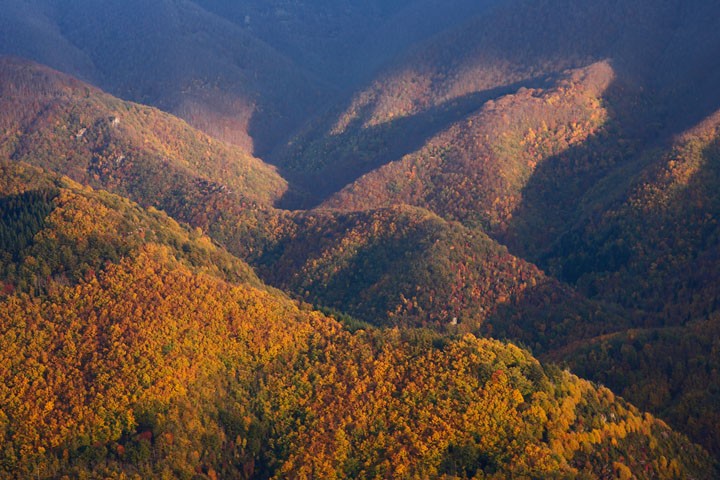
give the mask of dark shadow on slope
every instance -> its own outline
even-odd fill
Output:
[[[673,165],[677,175],[691,175],[686,184],[672,184],[673,188],[664,196],[662,204],[644,204],[637,208],[620,207],[617,214],[598,220],[582,223],[566,233],[549,253],[548,258],[557,265],[558,272],[588,295],[595,295],[631,308],[641,308],[648,316],[643,326],[682,325],[692,320],[705,317],[717,309],[720,292],[717,281],[718,258],[716,250],[720,235],[720,228],[715,220],[720,213],[720,142],[716,140],[709,145],[689,155],[685,148]],[[669,159],[666,154],[658,154],[663,171]]]
[[[642,85],[650,91],[657,86],[667,92],[662,101],[674,100],[663,119],[677,132],[699,117],[701,110],[714,102],[718,76],[708,74],[716,63],[720,36],[717,29],[718,7],[710,2],[695,0],[688,2],[673,1],[661,3],[625,1],[612,3],[585,2],[581,7],[574,2],[536,2],[506,3],[503,9],[421,45],[404,61],[436,66],[437,71],[453,71],[448,61],[470,62],[479,48],[483,54],[477,58],[493,58],[533,67],[534,75],[541,71],[559,71],[584,65],[603,59],[611,59],[624,80]],[[271,162],[284,167],[283,175],[311,192],[308,199],[288,198],[278,205],[297,208],[316,205],[319,199],[366,172],[408,153],[433,131],[442,127],[443,107],[438,109],[436,122],[429,119],[432,111],[363,131],[357,127],[358,134],[320,140],[328,132],[316,124],[315,137],[301,139],[304,150],[289,163],[282,161]],[[303,175],[305,165],[317,161],[329,163],[312,169],[315,173]],[[682,110],[683,104],[691,104],[691,114]],[[647,130],[662,130],[663,126],[648,125]]]
[[[508,246],[512,253],[535,263],[566,281],[573,284],[582,273],[571,270],[583,267],[569,264],[564,273],[551,259],[558,250],[570,248],[568,232],[596,219],[611,206],[622,202],[641,172],[650,165],[670,146],[677,135],[696,125],[720,107],[720,97],[709,92],[708,96],[713,102],[693,104],[697,106],[691,113],[688,107],[690,100],[674,98],[669,93],[644,90],[629,86],[620,79],[610,86],[603,99],[611,117],[602,130],[582,143],[540,163],[522,191],[522,200],[505,230],[493,232],[495,237]],[[597,268],[616,268],[623,262],[623,252],[605,252],[606,257],[587,260]]]
[[[8,254],[13,261],[18,262],[24,249],[31,245],[36,234],[42,230],[47,217],[55,207],[54,200],[58,193],[55,189],[46,188],[38,190],[30,190],[20,194],[0,197],[0,263],[1,265],[4,254]]]
[[[419,149],[435,135],[479,109],[487,102],[516,92],[521,88],[549,88],[556,80],[556,76],[544,76],[463,96],[417,114],[370,127],[362,127],[365,116],[361,114],[345,129],[344,133],[324,139],[322,135],[317,133],[315,138],[306,138],[301,141],[308,146],[295,153],[299,163],[314,158],[323,163],[315,165],[312,172],[300,171],[301,166],[284,162],[279,168],[281,175],[295,187],[276,204],[277,208],[292,209],[309,209],[315,207],[332,194],[367,173]],[[313,129],[317,132],[323,129]]]
[[[395,233],[384,232],[357,247],[347,246],[348,251],[353,252],[346,257],[341,253],[332,253],[332,246],[342,244],[353,236],[353,232],[362,231],[361,235],[374,236],[365,222],[373,220],[360,215],[329,216],[311,214],[296,216],[293,220],[299,233],[286,236],[264,250],[262,254],[254,263],[259,275],[268,283],[301,296],[305,301],[339,310],[356,318],[378,326],[387,326],[387,314],[402,303],[399,298],[403,293],[410,297],[418,284],[425,284],[412,275],[408,266],[422,264],[427,251],[428,237],[434,238],[437,232],[423,223],[405,228]],[[389,221],[402,223],[405,219],[403,215],[389,211]],[[331,255],[334,259],[332,264],[321,266],[327,255]],[[314,259],[319,261],[320,268],[309,267]],[[319,230],[316,221],[324,225]],[[385,283],[385,288],[378,288]]]
[[[481,330],[485,335],[521,343],[531,349],[536,355],[605,335],[627,330],[634,322],[634,316],[614,305],[590,300],[551,278],[544,282],[527,289],[519,296],[506,303],[498,305],[486,321]]]

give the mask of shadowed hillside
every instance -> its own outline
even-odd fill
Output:
[[[424,210],[406,206],[352,213],[308,212],[284,217],[275,230],[277,236],[263,248],[262,255],[251,260],[261,277],[270,284],[294,293],[308,302],[342,312],[376,325],[427,327],[444,332],[496,332],[505,337],[518,336],[516,331],[528,331],[522,340],[540,351],[575,341],[626,329],[630,318],[623,318],[618,309],[590,302],[555,280],[546,276],[533,265],[514,256],[479,230],[467,228],[456,222],[448,222]]]
[[[620,335],[628,328],[645,325],[648,315],[612,306],[613,297],[597,296],[595,291],[582,290],[599,301],[589,301],[509,252],[478,230],[445,221],[426,212],[401,208],[348,214],[326,212],[294,213],[271,209],[266,184],[284,186],[271,168],[232,147],[199,134],[179,121],[157,111],[115,99],[74,80],[26,62],[5,59],[2,101],[6,102],[3,147],[6,157],[26,161],[73,176],[77,180],[130,196],[141,204],[161,207],[179,219],[201,228],[231,251],[256,265],[265,280],[306,300],[379,325],[429,326],[447,333],[469,331],[516,339],[546,353],[608,334]],[[575,72],[554,89],[522,92],[500,101],[500,105],[485,117],[499,121],[478,120],[479,128],[505,128],[518,119],[517,111],[528,112],[527,121],[547,107],[548,99],[569,105],[567,115],[586,114],[593,124],[604,116],[595,95],[607,84],[609,66],[600,64],[593,69]],[[51,278],[69,278],[63,269],[78,262],[72,250],[54,258],[53,263],[34,265],[23,285],[6,283],[7,291],[46,288]],[[18,251],[34,238],[39,220],[34,216],[15,244],[12,235],[4,235],[0,241],[13,245],[9,250],[13,263],[6,270],[7,279],[18,278]],[[123,250],[114,245],[94,252],[95,263],[83,267],[79,278],[101,266],[103,259],[120,257]],[[13,212],[18,202],[36,202],[41,215],[53,189],[40,194],[10,199],[4,205]],[[546,155],[541,136],[539,141],[520,143],[521,150],[541,158]],[[9,232],[17,227],[19,215],[3,218]],[[514,140],[493,137],[496,144],[516,148]],[[692,430],[699,442],[707,440],[699,428]],[[511,166],[524,157],[506,156]],[[571,139],[573,130],[555,129]],[[54,237],[50,237],[45,248],[50,250]],[[461,204],[449,202],[444,205],[454,208]],[[572,354],[561,357],[573,363]],[[575,103],[586,106],[575,110]]]
[[[479,225],[488,231],[497,230],[510,220],[513,211],[522,198],[522,191],[537,165],[546,159],[585,140],[602,126],[608,116],[600,97],[613,80],[613,71],[609,65],[603,63],[570,73],[552,89],[522,89],[516,93],[485,104],[480,110],[469,115],[429,141],[418,151],[367,174],[325,202],[322,207],[355,210],[403,203],[426,207],[447,218],[459,220],[471,225]]]
[[[331,88],[245,29],[204,10],[191,1],[123,1],[68,0],[64,2],[4,0],[0,51],[33,59],[82,78],[121,98],[155,106],[181,116],[194,126],[214,136],[241,146],[249,153],[267,148],[298,125]]]
[[[208,134],[243,147],[247,152],[263,155],[291,134],[310,117],[329,106],[339,93],[354,89],[361,80],[369,80],[377,67],[414,44],[468,16],[485,9],[488,2],[423,0],[353,2],[345,1],[302,3],[251,0],[240,2],[222,0],[127,2],[66,0],[61,3],[49,1],[3,0],[0,4],[0,52],[33,59],[98,86],[120,98],[154,106],[177,115]]]

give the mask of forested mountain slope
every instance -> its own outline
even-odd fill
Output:
[[[145,205],[159,206],[169,211],[174,203],[186,203],[187,199],[222,191],[234,195],[237,200],[270,205],[285,192],[287,185],[274,168],[251,156],[239,148],[214,139],[192,128],[177,118],[149,107],[122,101],[63,74],[24,60],[6,57],[0,59],[0,152],[6,157],[27,162],[68,175],[77,181],[104,188],[132,197]]]
[[[718,453],[720,442],[716,409],[720,380],[717,376],[717,332],[720,291],[718,238],[719,192],[718,118],[715,114],[678,137],[668,149],[646,151],[641,157],[644,168],[634,177],[621,170],[597,186],[579,204],[577,222],[555,242],[541,246],[530,239],[514,250],[519,253],[524,250],[548,271],[565,280],[590,297],[612,302],[643,313],[637,329],[586,344],[576,345],[560,354],[583,373],[606,383],[636,401],[680,425]],[[597,205],[609,205],[602,210]]]
[[[300,2],[290,2],[283,0],[247,0],[240,2],[221,0],[194,0],[203,8],[246,29],[295,61],[346,91],[356,87],[363,81],[371,80],[376,69],[415,44],[475,15],[483,13],[494,4],[497,0],[369,0],[362,2],[347,0]]]
[[[718,381],[714,373],[716,347],[713,338],[719,303],[718,251],[717,113],[677,137],[670,145],[661,143],[636,151],[629,142],[612,140],[613,124],[598,131],[594,137],[547,157],[520,188],[494,195],[495,203],[470,203],[473,191],[485,195],[511,176],[495,173],[475,183],[481,171],[466,163],[456,175],[452,170],[453,154],[477,161],[483,156],[473,154],[473,141],[464,149],[449,141],[450,153],[433,157],[448,162],[435,170],[427,159],[414,170],[421,180],[427,171],[438,175],[429,182],[418,181],[411,189],[413,169],[422,153],[369,174],[327,203],[340,206],[345,199],[352,208],[407,201],[429,207],[443,215],[485,227],[501,243],[505,242],[513,255],[535,263],[551,276],[567,283],[606,311],[623,317],[626,325],[638,329],[585,343],[557,328],[565,322],[598,327],[598,321],[612,331],[611,316],[599,319],[573,309],[549,322],[538,321],[543,315],[512,312],[501,307],[492,333],[519,340],[544,353],[559,348],[550,358],[562,358],[591,378],[614,386],[654,412],[667,412],[680,428],[691,428],[696,437],[717,450],[717,422],[714,411]],[[542,152],[534,142],[514,141],[515,153],[507,157],[521,162],[531,153]],[[658,372],[655,367],[659,352],[673,352],[672,363],[685,372],[681,377],[674,366]],[[503,206],[515,199],[519,201],[503,218],[484,206]],[[709,334],[708,342],[694,342],[704,327]],[[502,161],[487,162],[493,168],[501,168]],[[423,189],[428,185],[437,189],[428,195]],[[473,130],[468,127],[456,130],[461,135]],[[485,120],[479,125],[492,128],[493,122]],[[673,345],[672,338],[681,340],[683,347]],[[622,346],[623,355],[607,353],[619,350]],[[503,137],[488,135],[497,143]],[[537,298],[529,303],[545,305]],[[363,187],[373,195],[362,195]],[[562,349],[564,341],[573,347]]]
[[[471,222],[463,213],[483,214],[474,206],[459,210],[460,202],[429,204],[440,213],[470,225],[449,222],[424,210],[399,207],[363,212],[286,212],[269,207],[287,187],[275,170],[235,148],[200,134],[180,121],[155,110],[120,101],[58,73],[17,59],[3,60],[3,150],[6,158],[50,168],[88,184],[132,197],[142,205],[158,207],[204,231],[235,254],[253,264],[266,282],[315,304],[378,325],[427,326],[448,333],[467,331],[520,340],[544,355],[579,365],[588,376],[607,381],[605,368],[592,373],[584,353],[598,344],[596,337],[610,334],[619,339],[631,328],[669,325],[654,312],[603,294],[589,283],[598,265],[578,262],[569,254],[605,258],[591,251],[592,245],[558,251],[568,240],[555,241],[567,224],[558,220],[556,232],[541,227],[552,224],[552,216],[475,216]],[[570,145],[553,157],[542,141],[514,143],[514,139],[492,134],[494,145],[505,145],[518,155],[490,148],[508,162],[487,162],[490,173],[479,179],[492,181],[500,172],[521,173],[529,186],[544,184],[528,162],[536,157],[545,175],[557,167],[582,182],[582,175],[558,162],[565,155],[574,160],[583,141],[572,136],[573,128],[582,133],[601,123],[606,111],[597,97],[613,73],[607,64],[601,64],[571,73],[553,89],[521,92],[497,102],[501,105],[479,114],[477,131],[522,132],[554,101],[561,112],[566,104],[568,120],[585,114],[586,124],[568,121],[537,130],[553,141],[562,134]],[[687,315],[687,320],[703,319],[695,312],[712,312],[715,282],[704,283],[702,277],[714,271],[701,260],[690,276],[675,275],[684,302],[661,315]],[[47,265],[37,264],[21,288],[13,283],[18,265],[6,267],[7,289],[37,287],[63,275],[61,266],[77,262],[71,251],[63,253]],[[642,403],[660,413],[671,409],[680,429],[690,412],[681,408],[684,396],[703,393],[686,383],[662,404]],[[581,288],[580,294],[499,245],[476,226],[508,240],[513,252],[526,255]],[[714,416],[707,414],[688,432],[712,448],[714,435],[708,431]],[[624,191],[609,176],[612,195],[602,193],[602,184],[586,191],[589,199],[599,196],[605,206]],[[438,137],[468,161],[478,158],[453,144],[456,135],[468,133],[460,128]],[[685,144],[703,131],[706,138],[698,151],[713,143],[712,120],[687,134]],[[96,262],[81,271],[95,270],[107,258],[118,258],[117,249],[103,247],[92,255]],[[514,198],[507,191],[527,193],[531,189],[509,181],[496,194],[509,201]],[[535,190],[544,201],[532,206],[551,213],[558,198],[542,195],[547,186]],[[566,276],[565,263],[588,271],[581,282]],[[627,279],[625,293],[632,296],[638,279],[620,271]],[[444,191],[460,194],[481,190],[466,190],[450,184]],[[643,281],[664,278],[641,269]],[[532,196],[517,196],[519,212]],[[704,304],[696,303],[697,285],[702,285]],[[36,236],[32,229],[22,235],[21,244]],[[520,112],[526,112],[525,121],[512,130]],[[600,171],[611,171],[616,163],[607,160]],[[31,200],[47,205],[47,192]],[[711,195],[710,184],[694,194]],[[578,211],[596,212],[579,201]],[[585,172],[586,159],[572,164]],[[457,179],[484,172],[471,169]],[[468,141],[463,144],[476,149],[482,142]],[[194,257],[207,255],[188,246]],[[610,131],[599,127],[598,140]],[[711,396],[703,395],[704,406],[712,403]],[[603,149],[597,149],[593,158],[602,158]],[[687,229],[692,238],[706,238]],[[526,223],[517,220],[530,218],[539,223]],[[3,241],[15,242],[8,232]],[[687,157],[699,165],[699,157]],[[648,400],[636,394],[639,403]]]
[[[48,291],[49,285],[64,285],[82,282],[104,268],[108,262],[113,263],[125,257],[136,257],[148,244],[157,245],[172,262],[184,265],[196,272],[212,275],[228,281],[245,282],[257,287],[263,285],[247,264],[223,250],[200,232],[187,230],[165,214],[153,208],[145,210],[126,199],[100,191],[96,192],[65,177],[61,177],[23,163],[0,160],[0,185],[3,196],[1,203],[0,242],[2,249],[2,278],[5,293],[19,292],[40,294]]]
[[[360,330],[352,335],[331,319],[293,303],[279,293],[253,287],[218,261],[240,266],[240,262],[156,212],[147,211],[120,197],[92,190],[18,162],[3,162],[0,192],[3,205],[2,229],[35,231],[20,244],[2,244],[3,265],[21,265],[0,299],[0,377],[1,476],[26,478],[199,476],[209,478],[353,477],[446,475],[450,478],[528,476],[673,478],[680,476],[711,478],[716,474],[706,453],[650,415],[642,413],[610,393],[559,369],[542,367],[529,353],[510,345],[474,337],[443,338],[418,330]],[[61,273],[54,269],[57,253],[64,255]],[[35,268],[50,268],[38,279]]]
[[[602,103],[602,95],[614,79],[613,69],[606,63],[599,63],[584,69],[571,72],[552,89],[523,89],[518,92],[487,103],[478,111],[466,117],[435,137],[431,138],[417,152],[370,172],[323,203],[322,207],[357,210],[402,203],[426,207],[446,218],[459,220],[468,225],[480,226],[489,232],[500,229],[509,222],[536,167],[549,158],[581,144],[598,131],[606,121],[608,114]]]
[[[508,338],[528,329],[524,341],[540,351],[609,333],[622,331],[632,323],[619,309],[590,302],[566,286],[541,272],[537,267],[514,256],[480,230],[467,228],[456,222],[449,222],[423,209],[402,206],[391,208],[348,213],[320,211],[284,215],[262,249],[262,254],[250,260],[265,281],[301,297],[306,301],[344,313],[369,323],[385,326],[427,327],[444,332],[498,333]]]
[[[632,177],[621,169],[602,181],[583,198],[578,222],[554,244],[546,245],[545,253],[537,254],[541,262],[560,277],[579,286],[581,290],[626,305],[631,305],[664,315],[663,323],[678,324],[717,309],[720,295],[716,274],[720,205],[719,187],[720,149],[720,113],[716,113],[682,134],[666,149],[643,151],[639,164],[643,167]]]
[[[0,53],[23,56],[83,79],[123,99],[148,104],[177,115],[209,134],[243,147],[249,153],[265,154],[291,134],[311,116],[328,107],[340,92],[352,91],[361,80],[371,79],[375,69],[416,43],[475,13],[483,12],[492,1],[399,0],[360,2],[299,2],[246,0],[242,2],[214,0],[100,2],[84,0],[3,0],[0,4]]]

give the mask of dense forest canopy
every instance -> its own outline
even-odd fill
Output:
[[[716,478],[720,449],[720,64],[720,6],[709,0],[480,0],[305,1],[269,0],[96,1],[0,0],[0,478]]]

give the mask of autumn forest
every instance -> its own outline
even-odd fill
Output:
[[[715,479],[720,477],[720,66],[720,7],[707,0],[365,0],[151,0],[0,0],[0,479],[191,479]]]

